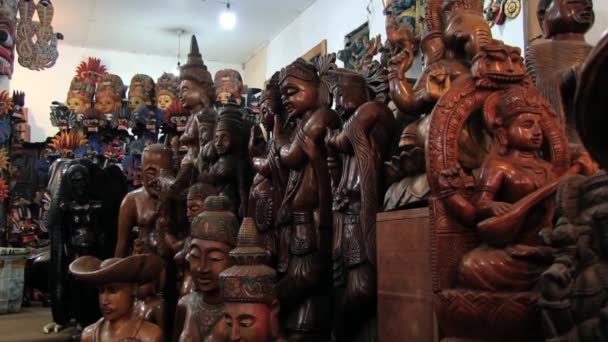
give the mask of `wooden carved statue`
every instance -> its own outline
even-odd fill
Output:
[[[177,176],[171,187],[170,192],[175,195],[178,195],[194,182],[195,170],[197,167],[200,150],[200,146],[204,145],[199,132],[199,119],[207,118],[211,118],[216,115],[212,108],[214,94],[213,81],[201,56],[195,36],[192,36],[190,50],[187,63],[181,66],[180,73],[180,89],[179,98],[183,107],[191,113],[183,133],[179,140],[181,145],[187,146],[187,153],[183,159]],[[213,134],[209,134],[205,139],[212,139]]]
[[[167,111],[171,106],[174,102],[178,101],[179,91],[179,85],[180,81],[178,77],[170,73],[163,73],[159,79],[157,80],[155,92],[156,92],[156,106],[163,111]]]
[[[287,168],[281,167],[274,137],[275,127],[275,116],[279,116],[276,122],[285,123],[287,114],[281,101],[281,95],[279,85],[279,72],[275,72],[267,83],[260,99],[259,125],[251,128],[249,144],[249,155],[256,173],[250,192],[249,198],[248,215],[254,219],[264,247],[270,254],[271,265],[276,265],[278,249],[280,225],[285,224],[278,221],[278,212],[284,196],[289,172]],[[295,122],[291,121],[276,129],[282,130],[291,142]]]
[[[103,315],[101,319],[85,328],[80,339],[81,342],[112,341],[118,341],[159,342],[163,341],[163,332],[159,327],[133,314],[134,297],[138,284],[146,283],[158,277],[163,267],[161,257],[151,254],[136,255],[125,258],[114,258],[102,260],[92,256],[83,256],[71,263],[69,267],[70,271],[79,281],[95,285],[99,288],[99,307]]]
[[[285,330],[288,339],[307,341],[326,340],[329,336],[330,324],[331,255],[332,223],[331,200],[331,184],[327,161],[327,151],[324,141],[327,129],[336,129],[339,124],[338,114],[330,109],[331,99],[327,73],[335,60],[335,54],[318,59],[314,66],[300,58],[281,70],[279,82],[284,106],[288,115],[287,121],[298,120],[293,140],[278,128],[284,123],[275,121],[274,129],[278,156],[281,167],[290,170],[283,201],[279,210],[280,221],[289,222],[280,230],[279,257],[277,268],[279,279],[277,286],[278,297],[282,307],[281,318],[281,325]]]
[[[279,340],[279,305],[276,295],[276,271],[267,265],[269,254],[265,249],[261,248],[261,242],[253,218],[245,218],[239,231],[237,247],[230,252],[230,257],[234,260],[235,265],[227,269],[220,274],[220,282],[224,304],[224,311],[223,318],[229,332],[229,341],[258,342],[273,342]]]
[[[120,207],[120,213],[118,223],[118,240],[115,251],[115,257],[125,257],[131,254],[152,253],[159,254],[159,249],[165,248],[164,237],[157,229],[158,210],[160,195],[160,177],[162,170],[171,170],[172,164],[172,156],[169,148],[160,144],[153,144],[146,147],[143,152],[141,164],[143,187],[135,190],[126,195]],[[139,228],[139,238],[132,242],[129,237],[134,226]]]
[[[246,130],[244,126],[241,112],[238,106],[231,104],[226,104],[219,113],[215,130],[215,136],[213,141],[213,145],[217,158],[209,166],[207,170],[201,170],[198,180],[200,182],[212,185],[216,187],[221,195],[228,197],[232,204],[235,211],[242,217],[246,213],[248,194],[251,182],[251,173],[248,161],[246,157]]]
[[[207,197],[217,195],[218,193],[217,189],[212,185],[201,183],[196,183],[189,188],[186,200],[188,222],[191,224],[194,218],[200,214],[205,210],[204,203]],[[188,267],[186,260],[186,256],[190,248],[190,240],[188,237],[185,241],[181,241],[181,250],[177,252],[174,258],[179,265],[183,266],[181,269],[181,274],[182,284],[179,291],[179,296],[182,297],[195,290],[195,285]]]
[[[338,153],[338,159],[332,166],[338,169],[339,176],[333,187],[333,229],[334,327],[333,336],[339,341],[377,341],[377,328],[375,323],[377,290],[375,226],[376,215],[384,192],[384,185],[381,178],[383,162],[389,153],[395,121],[394,115],[385,103],[388,99],[388,88],[386,80],[386,70],[377,63],[368,67],[366,75],[344,69],[331,70],[329,74],[332,79],[332,86],[337,111],[345,123],[341,132],[335,131],[328,139],[328,150]],[[381,85],[375,89],[371,85]]]
[[[214,79],[215,93],[215,103],[219,106],[223,106],[231,102],[240,106],[242,102],[241,94],[243,87],[243,81],[239,72],[232,69],[224,69],[216,72]]]
[[[124,96],[125,88],[121,78],[119,76],[112,74],[105,74],[100,77],[97,86],[95,96],[95,110],[101,115],[108,113],[115,115],[119,115],[122,104],[122,100]]]
[[[29,69],[38,71],[54,66],[59,55],[57,47],[57,41],[63,39],[62,33],[55,33],[51,24],[54,16],[54,6],[50,0],[40,0],[37,4],[32,0],[27,0],[23,1],[19,1],[19,19],[16,33],[17,51],[19,55],[18,61],[20,65]],[[34,14],[37,14],[39,21],[33,21]]]
[[[606,276],[608,272],[607,254],[608,248],[606,228],[608,189],[608,177],[605,172],[608,162],[605,152],[606,137],[601,125],[605,125],[607,104],[605,93],[608,88],[607,78],[608,72],[608,36],[604,36],[583,63],[572,109],[576,116],[579,133],[592,157],[599,162],[603,170],[599,173],[590,177],[575,176],[569,179],[560,186],[557,193],[558,213],[560,217],[551,237],[552,244],[555,249],[555,262],[540,278],[542,297],[540,304],[543,314],[544,337],[548,341],[608,341],[608,308],[606,304],[608,296],[608,284]]]
[[[574,126],[574,115],[569,108],[576,89],[576,77],[574,69],[579,68],[593,47],[587,43],[584,36],[594,23],[594,16],[592,0],[571,1],[561,0],[541,0],[538,5],[537,16],[545,40],[530,46],[526,54],[526,62],[529,72],[538,88],[551,104],[567,128],[568,137],[571,145],[571,151],[575,157],[583,152],[580,140]]]
[[[125,179],[119,168],[115,166],[110,166],[102,170],[99,166],[87,160],[74,160],[58,159],[51,167],[49,185],[52,201],[47,217],[46,225],[51,238],[51,269],[49,282],[51,286],[53,319],[55,323],[45,326],[45,331],[58,330],[69,323],[70,319],[75,318],[77,323],[85,325],[92,323],[97,319],[98,313],[95,309],[95,290],[88,287],[77,287],[72,277],[66,273],[70,262],[83,255],[91,255],[103,258],[110,256],[112,247],[116,242],[115,228],[119,204],[126,192]]]
[[[189,252],[186,258],[195,284],[195,291],[184,296],[179,301],[175,316],[174,341],[223,341],[228,339],[228,328],[222,319],[224,311],[224,304],[219,281],[219,274],[234,264],[228,253],[236,246],[238,231],[238,221],[236,217],[231,211],[230,202],[225,196],[210,196],[204,201],[205,211],[197,216],[193,221],[191,227]]]
[[[519,49],[499,44],[482,46],[472,65],[473,76],[463,78],[444,94],[433,111],[426,154],[427,169],[431,191],[432,258],[434,278],[435,306],[440,330],[444,336],[490,340],[498,338],[519,340],[538,338],[540,317],[535,307],[540,294],[534,291],[540,275],[552,262],[551,248],[544,245],[551,230],[554,207],[553,193],[559,183],[568,175],[589,170],[591,159],[579,160],[571,167],[566,136],[557,117],[549,105],[527,79]],[[481,111],[486,132],[492,139],[492,145],[479,170],[466,169],[460,161],[460,131]]]
[[[150,76],[142,74],[136,74],[132,79],[128,91],[128,95],[129,109],[133,112],[137,112],[141,109],[152,105],[154,100],[155,94],[155,85],[153,80]]]

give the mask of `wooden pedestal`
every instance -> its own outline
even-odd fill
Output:
[[[377,214],[378,291],[378,327],[380,342],[405,341],[428,342],[437,341],[436,327],[433,310],[432,297],[432,285],[430,255],[430,229],[428,208],[413,209],[383,213]]]

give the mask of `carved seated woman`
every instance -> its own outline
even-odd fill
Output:
[[[162,332],[159,327],[133,314],[134,295],[138,284],[145,283],[157,278],[162,270],[162,261],[160,256],[148,254],[146,255],[136,255],[122,259],[118,258],[112,258],[103,261],[95,257],[89,256],[80,257],[69,265],[70,272],[79,280],[97,285],[99,289],[99,305],[104,318],[85,328],[80,339],[84,342],[109,341],[120,341],[158,342],[162,341]]]

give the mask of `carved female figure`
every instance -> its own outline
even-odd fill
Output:
[[[221,272],[232,266],[233,262],[229,256],[229,252],[236,244],[238,229],[238,222],[236,216],[230,212],[230,201],[224,196],[210,196],[205,201],[205,211],[197,216],[193,221],[191,228],[189,252],[186,258],[195,284],[195,291],[188,294],[180,299],[177,307],[175,321],[174,341],[224,341],[228,336],[228,330],[222,318],[224,310],[224,305],[219,283],[219,276]]]
[[[158,277],[162,269],[162,260],[156,255],[146,254],[148,255],[136,255],[122,259],[118,258],[112,258],[103,261],[95,257],[89,256],[80,257],[70,264],[70,271],[78,280],[97,285],[99,289],[99,305],[104,318],[85,328],[81,337],[81,342],[112,341],[162,342],[162,332],[160,328],[133,314],[134,295],[138,284],[147,282]]]

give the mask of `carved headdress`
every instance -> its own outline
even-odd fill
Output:
[[[217,121],[216,130],[225,130],[239,134],[243,131],[243,123],[242,114],[239,107],[236,105],[230,103],[223,107],[218,116]],[[237,138],[236,136],[232,138]]]
[[[239,226],[237,218],[232,212],[230,200],[226,197],[222,196],[210,196],[205,199],[204,205],[205,211],[197,216],[193,221],[191,225],[191,232],[190,236],[195,239],[215,241],[224,243],[230,246],[235,246],[237,238]]]
[[[492,93],[487,99],[484,105],[484,122],[488,130],[492,131],[505,124],[512,118],[523,113],[542,114],[546,113],[546,109],[542,105],[540,99],[526,88],[521,86],[512,86],[505,90]]]
[[[75,76],[72,80],[70,86],[67,96],[68,102],[72,98],[78,98],[85,102],[90,104],[93,102],[93,98],[95,93],[95,85],[88,82],[84,79]]]
[[[136,74],[131,80],[130,86],[128,92],[128,98],[137,97],[141,98],[146,103],[151,103],[154,98],[154,93],[155,87],[153,79],[150,76],[142,74]]]
[[[204,87],[213,87],[213,80],[204,62],[200,53],[196,37],[192,34],[190,50],[188,55],[187,62],[180,67],[180,80],[190,80]]]
[[[270,305],[276,302],[276,272],[270,267],[265,264],[269,256],[269,252],[260,247],[261,243],[258,234],[253,218],[248,217],[243,220],[238,236],[238,243],[236,248],[229,253],[237,264],[220,273],[220,282],[223,295],[225,302],[238,302],[266,304]]]
[[[120,103],[123,97],[125,89],[124,84],[122,80],[118,75],[110,74],[103,74],[98,82],[97,89],[95,95],[96,100],[102,97],[108,96],[108,97],[112,98],[115,102]]]
[[[335,68],[336,53],[333,53],[328,55],[322,56],[315,59],[314,64],[310,63],[300,57],[295,61],[286,67],[281,69],[279,79],[279,84],[283,84],[288,77],[293,77],[305,81],[319,84],[319,105],[330,105],[332,100],[330,88],[329,71]]]
[[[242,77],[238,71],[231,69],[224,69],[215,73],[214,82],[216,97],[222,93],[229,93],[235,100],[240,98],[243,85]]]
[[[279,72],[275,72],[268,81],[265,86],[260,97],[260,104],[267,100],[272,99],[276,99],[280,101],[281,97],[279,83]]]
[[[165,95],[169,96],[174,99],[178,98],[179,88],[179,78],[171,73],[163,73],[161,77],[157,80],[156,87],[156,97],[160,96]]]
[[[106,66],[102,64],[100,59],[91,57],[90,56],[86,62],[81,62],[78,66],[76,70],[76,76],[78,79],[85,80],[91,84],[95,84],[101,76],[107,74],[107,70]]]

